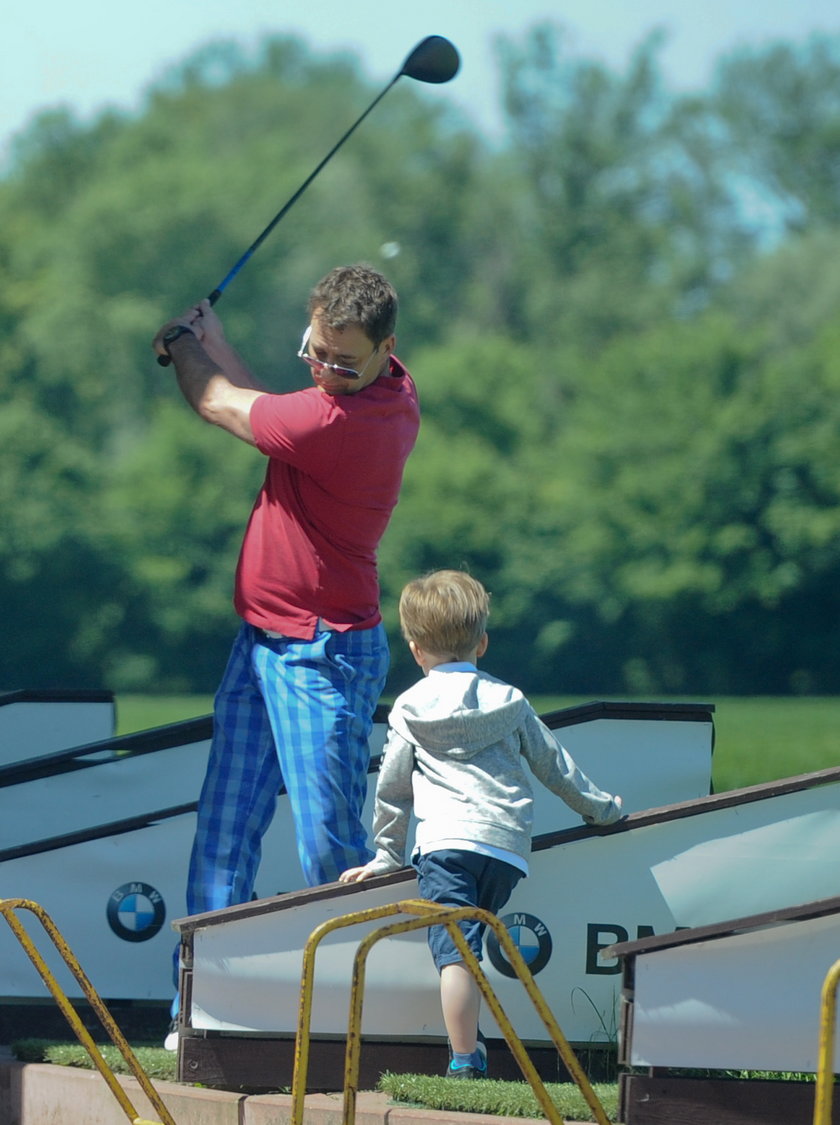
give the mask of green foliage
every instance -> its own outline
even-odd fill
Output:
[[[660,80],[657,35],[640,44],[622,73],[571,55],[563,28],[545,24],[499,49],[509,135],[494,148],[449,110],[444,93],[400,83],[324,171],[232,288],[221,309],[228,334],[267,385],[280,392],[306,384],[295,355],[310,285],[337,261],[368,260],[383,267],[401,292],[400,349],[420,385],[424,424],[380,558],[384,613],[394,642],[393,690],[415,673],[398,640],[395,602],[405,579],[434,566],[466,566],[492,589],[493,641],[486,666],[534,693],[827,693],[839,691],[840,593],[839,219],[837,212],[838,44],[827,36],[723,59],[709,94],[677,98]],[[274,37],[253,50],[220,42],[197,53],[151,91],[137,116],[108,113],[86,126],[65,110],[46,112],[20,137],[0,192],[0,434],[6,455],[0,463],[0,594],[6,607],[0,681],[10,687],[108,686],[131,691],[210,692],[219,678],[233,630],[232,577],[244,523],[264,468],[260,455],[196,420],[150,352],[149,341],[160,322],[211,290],[374,95],[353,59],[315,57],[299,40]]]
[[[241,538],[243,521],[264,471],[263,459],[249,446],[234,442],[220,431],[200,425],[189,412],[168,401],[160,404],[143,441],[128,444],[105,493],[106,517],[119,555],[131,560],[135,596],[143,608],[143,622],[130,638],[130,648],[116,647],[112,681],[118,690],[138,690],[149,684],[166,684],[172,692],[185,691],[196,681],[212,683],[224,661],[235,622],[231,602],[233,578]]]
[[[802,44],[780,43],[757,50],[739,52],[719,62],[711,100],[727,130],[726,158],[730,163],[730,175],[743,175],[746,189],[781,207],[783,216],[793,229],[801,230],[836,226],[840,218],[840,41],[815,35]]]
[[[722,239],[732,254],[738,246],[722,192],[715,182],[706,150],[698,145],[693,114],[665,92],[655,63],[661,37],[655,34],[638,48],[624,74],[614,74],[599,64],[569,56],[563,29],[546,24],[533,29],[522,47],[508,42],[500,44],[513,151],[521,172],[518,201],[524,237],[520,280],[524,331],[538,332],[556,347],[574,341],[581,355],[589,356],[613,338],[645,326],[708,293],[715,273],[721,269]]]

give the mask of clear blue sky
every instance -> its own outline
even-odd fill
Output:
[[[200,45],[218,37],[233,37],[248,45],[267,33],[300,34],[316,53],[345,48],[358,54],[372,82],[386,84],[413,46],[428,33],[450,37],[462,54],[462,73],[446,88],[427,88],[429,97],[448,97],[468,110],[479,125],[492,130],[496,122],[497,88],[492,42],[497,34],[517,38],[542,19],[561,23],[571,32],[573,51],[622,68],[631,51],[652,28],[663,25],[671,36],[662,58],[668,80],[677,88],[702,87],[716,56],[737,46],[762,44],[777,38],[801,40],[812,31],[840,32],[839,0],[626,0],[417,0],[354,0],[145,0],[128,6],[109,0],[21,0],[10,8],[3,21],[0,90],[0,156],[12,135],[25,126],[38,111],[64,104],[86,119],[108,104],[131,110],[139,104],[143,90]]]

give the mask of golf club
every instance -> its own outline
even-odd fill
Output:
[[[444,37],[432,35],[419,42],[406,58],[396,75],[331,149],[239,259],[220,283],[208,296],[211,306],[217,302],[228,285],[239,272],[270,233],[343,144],[401,77],[406,76],[427,84],[440,84],[450,81],[457,73],[460,63],[459,53],[453,44]],[[160,355],[157,362],[162,366],[168,366],[171,361],[167,355]]]

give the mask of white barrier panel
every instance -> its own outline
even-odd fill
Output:
[[[109,738],[114,735],[115,713],[114,701],[111,693],[95,692],[61,692],[55,693],[21,690],[0,694],[0,766],[34,756],[39,756]]]
[[[67,754],[52,774],[6,784],[0,793],[0,897],[33,899],[51,913],[103,997],[115,999],[169,999],[173,990],[171,956],[176,940],[169,923],[184,914],[184,891],[195,813],[160,817],[155,810],[173,810],[196,800],[203,776],[209,743],[206,737],[140,753],[122,753],[138,737],[146,742],[158,731],[81,749],[74,765],[90,760],[96,764],[67,772]],[[709,791],[713,730],[709,710],[700,705],[592,704],[558,713],[561,724],[556,734],[598,784],[623,794],[628,811],[700,797]],[[255,889],[259,899],[303,888],[288,803],[284,793],[265,841]],[[0,925],[0,998],[41,996],[41,986],[5,926]],[[535,831],[540,834],[580,824],[580,818],[538,783],[535,787]],[[380,753],[386,728],[378,722],[371,739],[372,754]],[[365,822],[372,823],[375,776],[370,775]],[[172,741],[173,727],[160,728],[160,739]],[[74,838],[99,832],[99,838]],[[79,994],[71,983],[69,995]]]
[[[0,788],[0,848],[18,848],[40,840],[86,830],[194,802],[202,786],[209,745],[209,718],[183,725],[207,727],[207,737],[136,754],[130,748],[138,736],[149,742],[158,733],[162,743],[170,740],[175,726],[79,749],[73,761],[78,768],[69,771],[56,761],[52,772]],[[709,714],[704,721],[670,716],[671,712],[653,709],[653,718],[645,705],[626,705],[613,716],[608,704],[568,709],[581,720],[554,730],[580,766],[602,788],[622,795],[626,812],[693,799],[708,794],[710,787],[713,728]],[[581,818],[535,781],[534,832],[538,834],[578,825]],[[282,865],[266,894],[297,889],[303,886],[299,866]],[[373,757],[381,753],[387,727],[378,721],[369,740]],[[277,817],[282,820],[289,817],[284,793],[280,798]],[[376,787],[373,774],[368,787]],[[373,822],[369,809],[367,824]]]
[[[775,922],[705,941],[677,946],[635,956],[635,997],[629,1055],[633,1066],[678,1067],[793,1072],[816,1072],[818,1063],[818,1036],[821,988],[828,971],[840,956],[840,903],[835,898],[833,911],[823,916]],[[840,1043],[836,1042],[833,1070],[840,1073]]]
[[[0,850],[35,845],[46,837],[53,839],[134,818],[148,816],[158,810],[195,803],[206,767],[210,741],[204,739],[133,756],[114,757],[110,750],[90,751],[95,764],[72,772],[57,772],[0,789]],[[64,864],[60,852],[53,852],[53,863]],[[102,754],[102,760],[96,760],[96,753]],[[4,868],[0,865],[0,880]]]
[[[840,847],[840,770],[832,782],[755,799],[756,789],[703,800],[679,810],[659,810],[631,819],[627,828],[600,836],[583,829],[565,842],[537,841],[530,877],[519,885],[502,916],[567,1038],[575,1042],[615,1040],[621,964],[599,960],[599,950],[616,942],[675,931],[689,914],[711,923],[731,915],[732,894],[749,910],[760,911],[830,896],[836,888],[836,856]],[[306,900],[304,894],[236,908],[237,917],[221,912],[179,922],[193,946],[190,1022],[197,1029],[295,1033],[301,950],[311,931],[328,918],[417,895],[414,880],[406,878],[386,885],[342,887]],[[437,979],[422,930],[379,943],[368,958],[363,1028],[366,1035],[402,1038],[445,1034],[440,1014]],[[346,1028],[352,960],[360,939],[371,926],[331,934],[318,956],[312,1029],[314,1033],[343,1034]],[[521,1038],[544,1042],[547,1035],[529,1000],[492,941],[484,964],[489,978]],[[730,861],[719,899],[704,867],[683,870],[698,899],[693,903],[689,886],[670,898],[670,885],[656,877],[673,856],[687,856],[712,844],[726,847]],[[488,1015],[481,1023],[487,1035],[500,1034]]]
[[[139,830],[0,863],[0,899],[23,898],[35,901],[49,913],[100,995],[109,999],[166,1000],[173,996],[173,951],[177,942],[170,925],[173,916],[184,911],[185,864],[194,831],[195,814],[186,814]],[[0,999],[46,996],[38,975],[4,921],[0,921]],[[82,995],[35,918],[24,910],[18,915],[69,997],[77,999]]]
[[[710,713],[705,721],[696,721],[704,712],[699,706],[692,720],[687,717],[692,712],[669,711],[666,705],[591,704],[566,711],[569,721],[557,722],[554,716],[547,717],[555,737],[565,746],[581,769],[602,789],[622,795],[625,812],[633,812],[695,799],[708,795],[711,788],[713,730]],[[538,834],[578,826],[581,818],[534,780],[535,811],[534,832]]]

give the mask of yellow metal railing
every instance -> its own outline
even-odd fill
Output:
[[[829,970],[824,980],[821,997],[821,1006],[817,1078],[815,1098],[814,1125],[831,1125],[834,1090],[834,1053],[838,983],[840,982],[840,959]]]
[[[176,1125],[109,1012],[54,923],[43,908],[34,902],[22,899],[0,899],[0,911],[81,1043],[133,1125]],[[113,1043],[118,1049],[160,1120],[155,1123],[139,1117],[135,1108],[98,1049],[75,1009],[53,975],[16,913],[21,910],[29,911],[36,916],[59,954],[75,978]]]
[[[564,1125],[563,1118],[550,1098],[534,1066],[457,924],[465,919],[476,919],[492,929],[512,968],[525,988],[569,1073],[578,1086],[598,1125],[609,1125],[609,1120],[599,1100],[540,992],[531,973],[504,925],[496,916],[482,909],[470,907],[451,907],[422,900],[404,900],[397,903],[340,916],[323,923],[313,931],[304,947],[292,1090],[291,1125],[302,1125],[309,1058],[311,1017],[315,954],[322,939],[334,930],[399,914],[407,914],[413,917],[372,930],[359,944],[354,960],[345,1062],[343,1124],[354,1124],[360,1062],[362,1006],[367,955],[374,944],[384,938],[436,924],[445,925],[475,980],[525,1078],[529,1083],[547,1120],[556,1125]]]

